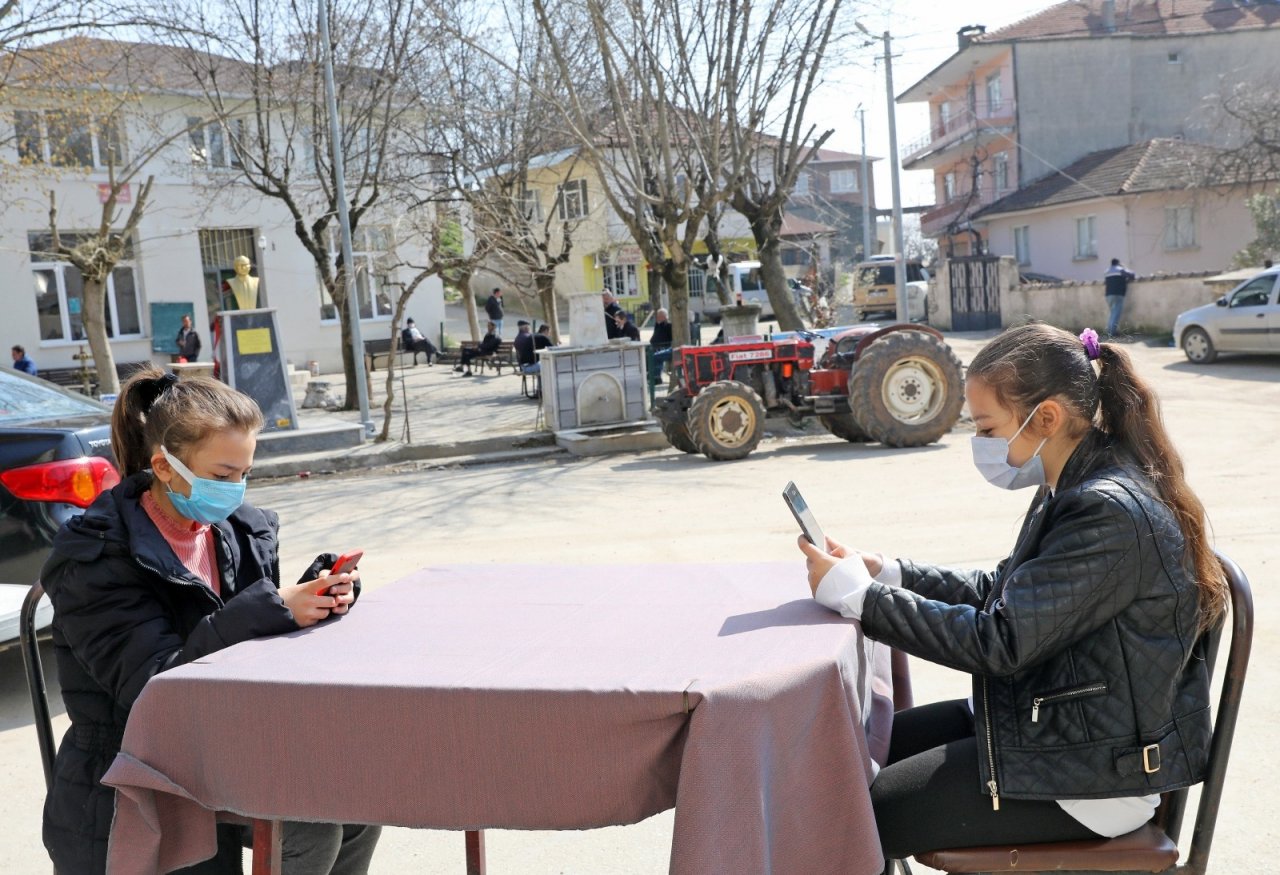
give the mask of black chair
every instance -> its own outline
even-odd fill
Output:
[[[1230,622],[1231,632],[1227,662],[1215,719],[1206,777],[1203,783],[1189,851],[1185,862],[1179,863],[1178,841],[1188,794],[1187,788],[1163,794],[1153,820],[1136,831],[1112,839],[939,850],[915,856],[919,863],[950,874],[1016,872],[1024,875],[1068,871],[1080,875],[1115,872],[1145,872],[1169,875],[1205,875],[1223,788],[1251,647],[1253,627],[1253,607],[1250,585],[1244,573],[1231,559],[1218,552],[1227,577],[1232,601],[1228,618],[1206,633],[1208,670],[1212,676],[1223,629]],[[895,861],[905,874],[911,872],[905,861]]]
[[[47,791],[52,788],[53,770],[56,744],[53,733],[51,715],[36,631],[36,610],[45,590],[38,580],[30,589],[23,602],[20,614],[20,643],[34,715],[35,725],[45,778]]]

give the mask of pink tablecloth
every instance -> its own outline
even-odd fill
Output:
[[[873,771],[870,749],[883,746],[891,718],[888,651],[862,638],[859,628],[809,600],[800,565],[574,567],[481,566],[430,568],[364,596],[350,615],[292,635],[247,642],[154,678],[131,712],[122,751],[104,781],[119,790],[108,869],[114,875],[166,871],[213,854],[215,810],[261,818],[373,823],[445,829],[569,829],[633,823],[676,805],[671,873],[875,873],[882,864],[867,790]]]

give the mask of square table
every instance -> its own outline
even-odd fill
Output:
[[[799,562],[762,564],[585,566],[511,565],[431,567],[363,595],[351,613],[295,633],[245,642],[153,677],[131,710],[121,752],[103,781],[119,790],[108,865],[111,875],[163,872],[213,855],[215,811],[259,819],[365,823],[441,829],[580,829],[634,823],[675,805],[670,873],[826,872],[871,875],[883,865],[867,788],[887,747],[893,696],[890,650],[863,637],[859,626],[812,602]]]

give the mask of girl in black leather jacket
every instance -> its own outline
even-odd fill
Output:
[[[1041,323],[1003,332],[983,349],[968,368],[965,392],[977,433],[972,442],[975,465],[988,481],[1003,488],[1038,487],[1013,551],[993,572],[957,571],[850,549],[829,539],[824,551],[799,538],[816,600],[861,623],[866,635],[919,657],[973,674],[972,698],[913,708],[895,715],[889,760],[872,785],[871,794],[885,856],[896,860],[939,848],[1084,839],[1128,833],[1149,819],[1161,793],[1202,780],[1211,733],[1208,680],[1198,635],[1220,617],[1227,601],[1226,582],[1207,539],[1203,507],[1185,483],[1181,461],[1163,426],[1155,397],[1119,346],[1100,343],[1092,329],[1078,337]]]
[[[133,376],[120,393],[112,420],[112,448],[125,479],[61,529],[41,576],[55,608],[53,639],[62,693],[71,725],[56,755],[53,784],[44,808],[44,841],[59,873],[86,875],[103,872],[116,792],[100,780],[119,751],[129,710],[151,676],[253,637],[294,631],[347,611],[355,599],[358,574],[326,575],[336,556],[322,553],[296,584],[279,585],[277,516],[242,502],[262,417],[254,401],[218,382],[200,379],[179,382],[153,367]],[[286,822],[283,833],[284,872],[318,875],[341,863],[344,874],[365,871],[378,838],[379,827]],[[217,875],[242,872],[241,828],[219,825],[217,856],[182,872]]]

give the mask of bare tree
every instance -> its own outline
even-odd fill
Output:
[[[317,36],[317,8],[308,2],[281,4],[263,0],[231,0],[219,6],[173,0],[171,26],[184,44],[175,56],[184,64],[214,118],[223,123],[239,174],[236,183],[282,204],[292,219],[294,234],[315,263],[320,282],[340,323],[347,409],[354,409],[357,395],[345,266],[335,251],[338,206],[323,82],[323,46]],[[406,192],[433,172],[405,146],[407,134],[423,125],[422,107],[404,81],[407,70],[432,63],[432,44],[422,40],[425,31],[417,22],[425,7],[416,0],[337,1],[329,6],[340,117],[340,149],[344,158],[349,215],[353,232],[365,221],[375,221],[392,192]],[[371,282],[361,286],[361,308],[377,305]]]
[[[801,172],[834,131],[829,129],[819,133],[807,114],[810,99],[821,82],[822,66],[833,46],[842,7],[842,0],[770,0],[757,16],[748,4],[728,32],[733,46],[727,65],[733,85],[727,92],[729,118],[733,119],[731,161],[732,207],[747,219],[757,246],[761,269],[772,306],[783,329],[803,327],[787,283],[781,257],[781,231],[786,205]]]

